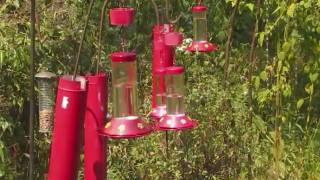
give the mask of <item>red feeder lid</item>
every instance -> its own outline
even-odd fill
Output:
[[[165,115],[164,117],[160,119],[158,123],[156,128],[160,130],[182,130],[191,129],[197,126],[197,121],[196,121],[185,115]]]
[[[171,67],[167,67],[166,70],[166,74],[182,74],[184,71],[184,67],[182,66],[169,66]]]
[[[130,116],[128,117],[124,117],[112,118],[103,128],[99,130],[100,135],[115,139],[123,139],[134,138],[144,136],[149,134],[154,130],[153,126],[147,123],[146,123],[140,118],[136,116]]]
[[[192,7],[192,12],[202,12],[207,10],[208,9],[207,6],[203,5],[196,5]]]
[[[120,7],[116,8],[112,8],[109,13],[110,23],[112,25],[128,26],[128,25],[132,24],[134,17],[135,12],[134,8],[126,7]]]
[[[127,62],[134,61],[136,58],[136,54],[132,52],[114,52],[111,54],[111,58],[112,62]]]

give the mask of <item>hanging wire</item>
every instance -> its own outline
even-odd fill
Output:
[[[99,71],[99,67],[101,60],[102,42],[101,44],[102,39],[102,35],[104,24],[104,18],[108,2],[109,2],[109,0],[105,0],[101,11],[100,18],[99,30],[98,37],[98,59],[96,67],[96,73],[100,72]]]
[[[174,24],[178,22],[182,16],[182,14],[181,12],[177,18],[173,20],[171,19],[169,13],[170,15],[169,10],[169,4],[168,0],[165,0],[165,10],[166,8],[165,12],[167,21],[171,23],[172,24]]]
[[[269,57],[269,35],[267,32],[266,39],[266,54],[267,64],[271,63],[270,62]],[[270,24],[269,23],[269,4],[267,0],[266,2],[266,25]]]
[[[157,25],[160,25],[160,19],[159,10],[157,6],[157,5],[154,0],[151,0],[151,1],[153,5],[154,10],[156,15],[156,19]]]
[[[167,131],[165,131],[165,135],[166,145],[166,156],[168,160],[169,157],[169,132]]]
[[[73,81],[76,77],[76,75],[78,70],[79,62],[81,51],[83,44],[85,36],[87,29],[88,24],[90,17],[94,2],[94,0],[91,0],[90,3],[88,13],[86,19],[84,28],[83,33],[81,37],[81,39],[77,54],[76,61],[73,74]]]
[[[271,64],[270,63],[269,47],[269,33],[267,33],[266,36],[266,57],[267,65]],[[268,28],[269,20],[269,3],[267,0],[265,1],[266,5],[266,25]],[[267,79],[267,87],[269,87],[270,83],[269,79],[268,81]]]
[[[126,51],[125,45],[126,43],[125,36],[124,28],[122,25],[120,28],[120,47],[123,53],[124,52]]]
[[[30,74],[31,86],[30,95],[29,124],[29,173],[29,180],[33,180],[34,162],[34,135],[33,130],[34,110],[35,100],[34,96],[35,92],[34,93],[35,83],[35,72],[34,68],[35,54],[35,26],[36,22],[35,18],[36,18],[35,12],[35,8],[36,4],[35,5],[35,0],[31,0],[31,33],[30,58]]]

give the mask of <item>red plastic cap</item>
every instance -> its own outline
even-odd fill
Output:
[[[134,61],[136,58],[136,54],[132,52],[115,52],[111,54],[111,60],[114,62],[127,62]]]
[[[192,12],[202,12],[207,10],[208,9],[207,6],[203,5],[197,5],[192,7]]]
[[[182,66],[169,66],[171,67],[167,67],[166,70],[166,74],[182,74],[184,71],[184,67]]]
[[[134,19],[135,10],[133,8],[127,7],[120,7],[118,8],[112,8],[109,13],[110,23],[112,25],[128,26],[128,25],[132,24],[132,23]]]

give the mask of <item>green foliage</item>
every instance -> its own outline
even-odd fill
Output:
[[[187,54],[177,48],[176,62],[186,67],[187,96],[186,101],[188,114],[199,121],[199,126],[191,131],[170,133],[167,152],[164,133],[158,132],[147,137],[135,140],[112,140],[108,142],[108,179],[248,179],[250,174],[256,179],[319,179],[320,175],[320,115],[320,2],[315,0],[290,1],[265,1],[261,7],[261,12],[257,42],[256,61],[254,65],[253,84],[253,105],[251,110],[247,97],[249,92],[248,73],[248,61],[252,31],[252,27],[255,22],[256,5],[254,1],[241,1],[236,17],[230,57],[229,77],[227,87],[223,87],[224,47],[227,40],[230,11],[236,5],[236,0],[205,1],[209,7],[208,20],[209,39],[219,44],[219,50],[209,54]],[[29,80],[29,48],[30,42],[29,3],[21,0],[0,1],[0,124],[0,179],[26,179],[28,164],[28,141],[27,135]],[[62,4],[52,0],[38,1],[37,8],[37,70],[47,69],[60,75],[72,72],[76,52],[80,38],[88,5],[88,1],[80,1],[65,0]],[[137,9],[135,24],[127,29],[128,49],[134,49],[138,54],[139,94],[141,105],[140,113],[145,116],[150,112],[151,60],[151,28],[155,21],[152,5],[146,1],[132,0],[127,2]],[[97,60],[97,36],[101,1],[96,1],[81,57],[81,73],[93,71]],[[50,136],[45,136],[36,132],[36,177],[42,179],[47,170]],[[175,26],[188,37],[192,36],[192,17],[189,11],[194,1],[180,0],[171,2],[173,6],[172,17],[182,11],[182,18]],[[106,25],[103,37],[102,69],[110,72],[109,53],[119,48],[119,29]],[[253,121],[251,126],[248,120],[248,112],[253,110]],[[249,153],[253,158],[250,166],[248,158]],[[116,6],[116,0],[108,6]],[[83,175],[82,168],[79,177]]]

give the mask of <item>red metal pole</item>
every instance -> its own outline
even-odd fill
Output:
[[[173,30],[173,25],[171,24],[163,24],[159,25],[155,25],[153,28],[153,34],[152,65],[152,108],[156,108],[156,85],[155,78],[156,70],[165,68],[173,65],[174,63],[174,55],[173,48],[169,46],[166,46],[165,43],[164,38],[166,33],[174,31]],[[162,86],[161,89],[165,89],[163,84],[163,88]]]
[[[104,180],[106,171],[105,150],[105,138],[98,135],[98,129],[104,126],[106,114],[107,96],[106,74],[100,73],[96,75],[87,75],[86,78],[88,82],[87,101],[85,114],[84,125],[85,134],[84,149],[84,180]]]
[[[80,156],[80,149],[82,137],[83,121],[84,112],[85,108],[86,96],[86,82],[84,77],[78,77],[73,81],[71,76],[62,76],[59,80],[55,106],[54,123],[52,138],[51,150],[49,164],[48,180],[77,180],[77,175],[78,167]]]

